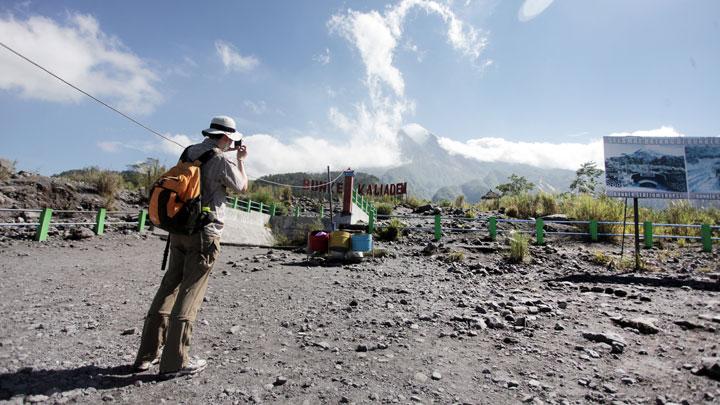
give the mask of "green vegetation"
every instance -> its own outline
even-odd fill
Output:
[[[465,199],[464,195],[458,195],[455,199],[453,206],[458,209],[463,209],[465,206]]]
[[[393,212],[394,206],[390,204],[384,203],[380,203],[375,206],[378,215],[389,215]]]
[[[463,252],[458,251],[454,251],[449,253],[448,253],[446,257],[445,258],[445,262],[449,263],[462,262],[465,260],[465,256]]]
[[[159,177],[169,169],[162,165],[157,158],[147,158],[144,162],[128,165],[128,169],[120,173],[128,189],[140,190],[145,194],[147,194],[152,186]]]
[[[409,196],[405,198],[404,204],[413,209],[415,209],[423,205],[429,204],[430,202],[431,201],[421,199],[414,196]]]
[[[534,189],[535,185],[527,180],[524,176],[519,176],[515,174],[511,174],[508,179],[510,181],[507,183],[501,184],[496,187],[497,189],[503,196],[508,195],[517,195],[521,194],[528,193]]]
[[[0,181],[7,180],[15,173],[16,162],[5,159],[0,158]]]
[[[593,252],[593,256],[590,258],[590,262],[601,266],[607,266],[612,262],[612,258],[609,257],[606,253],[602,251],[597,250]]]
[[[597,167],[596,162],[590,161],[589,162],[583,163],[580,168],[576,171],[576,177],[570,186],[570,190],[579,193],[586,193],[593,194],[598,191],[601,184],[600,176],[605,172]]]
[[[510,262],[515,263],[521,263],[527,261],[529,258],[529,236],[519,232],[512,232],[509,239],[510,249],[508,258]]]
[[[375,235],[378,240],[387,241],[395,241],[401,238],[402,232],[405,227],[405,224],[395,218],[392,218],[387,225],[381,226],[376,229]]]

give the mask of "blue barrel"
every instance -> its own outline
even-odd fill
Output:
[[[372,234],[356,234],[352,236],[352,250],[360,252],[367,252],[372,251],[373,245]]]

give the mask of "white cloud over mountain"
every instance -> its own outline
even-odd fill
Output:
[[[240,72],[247,72],[252,70],[258,66],[260,62],[257,58],[251,55],[249,56],[245,56],[239,53],[232,44],[218,39],[215,43],[216,51],[224,66],[227,72],[233,71]]]
[[[344,12],[332,16],[328,23],[329,30],[345,38],[359,54],[365,67],[365,78],[364,82],[368,92],[368,100],[357,103],[352,112],[344,112],[335,106],[328,111],[330,122],[350,137],[350,143],[353,149],[360,147],[367,149],[367,145],[374,145],[371,162],[362,161],[366,166],[368,162],[373,166],[389,166],[399,162],[399,152],[397,142],[397,133],[409,114],[415,113],[415,101],[405,97],[405,83],[402,72],[395,66],[394,59],[399,45],[403,43],[403,31],[408,14],[412,9],[418,9],[430,14],[439,16],[445,25],[447,41],[455,49],[465,55],[472,61],[476,61],[487,44],[487,37],[478,30],[460,20],[447,4],[430,0],[404,0],[394,5],[389,6],[382,12],[375,10],[363,12],[350,9]]]
[[[62,22],[40,16],[32,16],[26,19],[17,19],[11,15],[0,15],[0,37],[4,43],[72,83],[128,112],[142,114],[150,113],[163,99],[155,86],[159,79],[156,73],[139,57],[127,49],[120,40],[103,32],[95,18],[90,15],[72,13]],[[18,92],[21,97],[54,102],[80,102],[85,96],[4,49],[0,49],[0,89]]]
[[[592,139],[585,143],[579,142],[565,142],[561,143],[541,142],[515,141],[497,137],[486,137],[468,140],[463,142],[444,137],[439,138],[440,145],[451,153],[483,161],[497,161],[527,164],[543,168],[557,168],[575,170],[583,163],[589,161],[594,161],[603,167],[604,161],[603,141],[600,137]],[[672,127],[663,126],[656,129],[620,132],[609,134],[609,136],[685,136]]]

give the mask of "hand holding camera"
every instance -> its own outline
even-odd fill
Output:
[[[240,140],[234,142],[233,149],[237,151],[237,159],[240,161],[244,160],[247,156],[247,147],[242,145],[242,140]]]

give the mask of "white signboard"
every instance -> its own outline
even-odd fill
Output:
[[[607,195],[615,197],[690,199],[720,199],[720,137],[641,137],[631,136],[619,137],[609,136],[604,138],[604,145]]]

